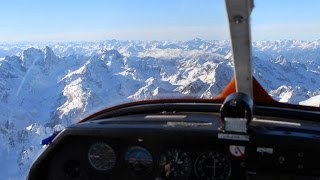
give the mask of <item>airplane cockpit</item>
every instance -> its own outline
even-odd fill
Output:
[[[280,103],[272,99],[253,76],[252,69],[252,56],[250,26],[250,14],[254,7],[253,0],[225,0],[228,17],[233,56],[235,77],[219,95],[210,99],[165,99],[140,101],[123,104],[102,110],[83,119],[79,123],[71,125],[60,132],[54,134],[43,142],[46,147],[42,154],[35,160],[29,172],[27,179],[32,180],[46,179],[51,180],[109,179],[118,180],[122,179],[175,180],[189,179],[200,180],[264,180],[270,179],[293,180],[315,180],[320,178],[320,168],[318,164],[320,145],[320,125],[318,121],[320,116],[319,108]]]

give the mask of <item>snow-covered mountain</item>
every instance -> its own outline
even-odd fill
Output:
[[[32,43],[0,44],[0,159],[4,162],[9,162],[6,167],[1,168],[0,173],[4,177],[22,179],[25,175],[32,161],[41,149],[39,141],[53,132],[78,121],[82,118],[102,108],[126,102],[142,99],[173,97],[189,97],[208,98],[218,94],[230,80],[233,75],[230,45],[229,41],[210,41],[199,39],[194,39],[189,41],[172,42],[152,41],[148,42],[138,41],[120,41],[114,40],[91,42],[49,43]],[[253,43],[254,61],[254,75],[272,97],[282,102],[306,104],[311,101],[316,107],[320,93],[320,60],[320,41],[283,41],[266,41]]]

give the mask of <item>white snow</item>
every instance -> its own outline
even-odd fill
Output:
[[[82,80],[81,78],[77,78],[64,88],[63,93],[63,95],[67,97],[67,101],[59,107],[58,108],[57,110],[61,112],[60,113],[59,118],[61,119],[71,111],[74,109],[82,109],[80,108],[84,107],[85,101],[86,100],[84,96],[85,96],[84,92],[82,90],[82,83],[81,85]]]
[[[300,105],[311,106],[320,107],[320,95],[316,95],[318,96],[314,96],[304,101],[299,102]]]
[[[231,60],[232,56],[229,41],[217,41],[194,39],[189,41],[169,42],[153,41],[149,42],[135,41],[120,41],[114,40],[90,42],[65,42],[0,44],[0,161],[7,163],[5,168],[1,169],[0,173],[4,179],[24,179],[25,175],[33,160],[42,149],[39,144],[40,140],[94,112],[106,107],[125,102],[143,99],[183,97],[209,98],[220,93],[233,76]],[[254,75],[272,97],[278,101],[319,107],[320,97],[320,41],[278,40],[280,41],[261,41],[253,43],[254,66]]]

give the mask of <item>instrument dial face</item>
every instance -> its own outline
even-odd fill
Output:
[[[161,171],[166,178],[173,179],[187,179],[189,176],[191,172],[192,167],[192,163],[190,157],[184,152],[180,150],[176,149],[170,149],[172,150],[167,150],[165,153],[160,156],[160,160],[159,162]]]
[[[214,151],[210,151],[202,154],[198,157],[195,163],[195,171],[196,175],[199,179],[208,180],[226,180],[230,177],[231,171],[231,165],[229,159],[224,155],[220,153]]]
[[[116,161],[116,155],[114,151],[108,144],[104,143],[95,143],[89,148],[88,157],[89,162],[92,167],[97,170],[102,171],[108,171],[112,169],[115,165]]]
[[[153,161],[152,156],[149,151],[145,148],[139,146],[130,147],[125,156],[125,160],[130,170],[136,175],[140,176],[144,176],[146,175],[152,170],[153,166]]]

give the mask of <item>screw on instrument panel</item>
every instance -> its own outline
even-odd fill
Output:
[[[282,164],[280,165],[284,164],[285,160],[286,159],[282,156],[279,156],[278,160],[279,164]]]
[[[239,16],[235,16],[233,17],[233,21],[237,24],[239,24],[243,22],[243,17],[238,15]]]
[[[138,138],[137,140],[138,142],[142,142],[145,141],[141,138]]]
[[[236,107],[237,103],[237,101],[235,100],[231,100],[230,105],[230,106],[235,107]]]

